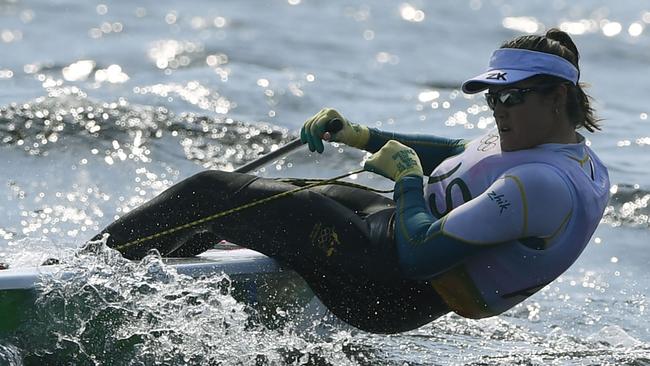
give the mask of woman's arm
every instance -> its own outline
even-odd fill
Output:
[[[449,157],[459,154],[464,151],[467,141],[460,139],[451,139],[432,135],[416,134],[401,134],[390,132],[381,131],[373,128],[369,128],[370,136],[363,150],[375,153],[390,140],[395,140],[410,147],[415,150],[421,162],[424,174],[429,175],[443,161]]]
[[[300,138],[302,142],[308,144],[309,151],[321,153],[324,151],[323,139],[332,142],[338,142],[374,153],[381,149],[389,140],[396,140],[412,148],[418,155],[422,163],[424,174],[428,175],[444,160],[449,157],[464,152],[466,141],[458,139],[450,139],[428,135],[410,135],[385,132],[369,128],[363,125],[351,123],[347,120],[336,110],[329,108],[324,108],[304,123],[300,132]],[[333,121],[339,125],[336,131],[331,131]]]

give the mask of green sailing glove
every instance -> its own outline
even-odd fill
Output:
[[[325,108],[306,121],[301,129],[300,137],[303,144],[307,143],[310,151],[315,152],[322,153],[324,149],[322,139],[334,142],[340,142],[353,147],[364,149],[370,137],[370,133],[367,127],[360,125],[351,123],[342,117],[340,113],[333,109]],[[337,132],[327,132],[331,123],[336,120],[340,121],[342,126]]]
[[[402,178],[408,175],[412,175],[423,176],[423,170],[419,158],[413,149],[394,140],[390,140],[377,152],[370,157],[364,164],[364,169],[368,171],[376,173],[397,182]]]

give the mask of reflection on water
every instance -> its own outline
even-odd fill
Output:
[[[178,137],[188,159],[198,161],[205,167],[232,170],[234,165],[240,165],[288,141],[290,136],[286,130],[271,125],[244,123],[227,118],[213,118],[185,113],[178,116],[164,107],[131,106],[123,97],[116,102],[96,103],[88,99],[85,93],[75,87],[53,87],[49,89],[51,97],[39,98],[29,103],[16,104],[0,107],[0,141],[6,145],[19,147],[29,154],[47,156],[50,149],[69,144],[73,141],[90,145],[93,155],[101,154],[108,165],[118,160],[130,160],[148,162],[149,148],[152,139],[159,139],[167,135]],[[136,93],[161,95],[178,94],[181,98],[200,105],[204,103],[212,109],[228,108],[229,102],[218,96],[216,100],[211,100],[210,92],[194,81],[185,86],[161,85],[137,89]],[[246,144],[241,143],[242,138],[246,140]]]
[[[634,226],[649,227],[650,219],[650,209],[648,206],[650,199],[650,192],[641,190],[638,185],[629,185],[621,184],[612,186],[611,191],[612,195],[610,201],[610,205],[606,209],[604,218],[604,222],[615,227],[620,226],[625,224]]]
[[[350,120],[383,129],[472,139],[495,122],[481,95],[466,96],[458,90],[461,80],[484,69],[492,49],[515,34],[540,32],[555,26],[572,34],[582,53],[581,67],[604,121],[604,132],[586,136],[610,169],[614,191],[603,221],[581,259],[568,271],[529,300],[499,317],[474,322],[452,315],[410,333],[390,336],[366,335],[339,325],[296,325],[271,329],[250,324],[251,313],[218,286],[222,277],[187,281],[163,265],[155,256],[142,263],[128,263],[109,256],[76,258],[79,269],[74,281],[52,281],[39,298],[40,316],[22,330],[26,338],[0,336],[0,363],[15,364],[67,360],[161,363],[285,364],[446,365],[649,364],[647,248],[649,210],[647,90],[637,81],[647,70],[650,10],[644,2],[544,1],[471,0],[456,4],[418,1],[347,4],[293,0],[213,3],[197,0],[166,6],[120,2],[63,2],[52,4],[0,0],[0,176],[4,178],[0,193],[0,261],[20,266],[37,264],[50,256],[62,256],[120,215],[128,212],[179,180],[205,168],[230,170],[291,140],[302,121],[323,107],[339,108]],[[358,168],[363,154],[335,144],[322,156],[300,150],[259,171],[261,175],[330,177]],[[354,180],[380,188],[390,188],[390,183],[364,173]]]

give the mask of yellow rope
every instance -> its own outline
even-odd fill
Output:
[[[113,248],[120,251],[141,243],[147,241],[165,236],[172,233],[208,222],[248,208],[252,207],[289,195],[321,185],[335,184],[339,184],[344,182],[336,182],[339,180],[354,174],[358,174],[364,171],[364,168],[356,171],[351,172],[332,178],[315,182],[289,191],[280,193],[234,208],[224,211],[166,230],[144,237],[137,239],[115,247]]]
[[[390,193],[394,192],[394,189],[386,190],[381,190],[350,182],[342,181],[333,181],[321,179],[312,179],[290,178],[281,178],[276,180],[278,181],[288,183],[295,185],[309,184],[313,184],[319,182],[323,182],[327,181],[328,183],[321,185],[337,185],[361,189],[377,193]]]

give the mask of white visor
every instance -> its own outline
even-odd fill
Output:
[[[491,57],[487,71],[477,76],[466,81],[462,85],[462,91],[467,94],[472,94],[480,92],[488,88],[492,85],[503,85],[512,84],[536,75],[550,75],[565,79],[577,85],[579,77],[579,73],[577,68],[567,60],[557,55],[541,52],[522,49],[506,48],[495,50]]]

